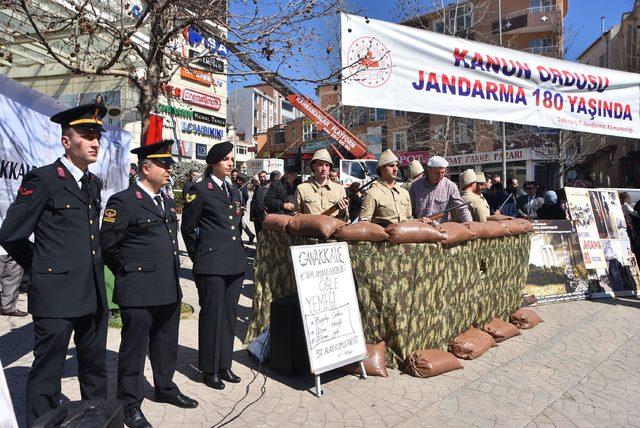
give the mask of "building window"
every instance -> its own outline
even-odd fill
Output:
[[[386,110],[384,109],[373,108],[369,108],[368,112],[368,116],[369,122],[382,121],[386,120]]]
[[[406,131],[401,131],[403,132],[394,132],[393,135],[393,150],[396,151],[406,151],[407,145],[407,135]]]
[[[475,139],[475,121],[472,119],[461,119],[456,121],[454,125],[454,145],[461,145],[472,144]]]
[[[464,4],[448,9],[448,19],[447,23],[448,27],[448,31],[454,34],[460,31],[465,30],[472,27],[473,23],[473,5],[470,3]]]
[[[247,153],[247,147],[243,146],[236,146],[236,154],[241,155],[246,155]]]
[[[275,144],[285,144],[286,141],[284,140],[286,139],[285,134],[285,129],[276,129],[274,133],[275,140]]]
[[[303,123],[303,135],[302,137],[303,141],[308,141],[317,139],[317,131],[314,125],[311,121],[305,120]]]
[[[556,0],[530,0],[530,9],[531,13],[537,13],[549,11],[554,10],[555,6]]]
[[[437,19],[432,22],[432,30],[435,32],[442,33],[446,32],[445,31],[444,23],[442,19]]]
[[[406,116],[406,111],[400,111],[394,110],[394,117],[402,117]]]
[[[294,112],[293,111],[294,108],[292,104],[286,101],[282,100],[281,105],[283,110],[290,112]]]
[[[530,40],[530,44],[529,51],[535,54],[546,54],[556,48],[553,45],[553,40],[550,38],[543,38],[541,39],[534,39]]]
[[[353,119],[353,126],[361,126],[366,124],[367,123],[368,115],[368,111],[366,108],[362,107],[356,107],[355,110],[352,110],[354,116]]]
[[[444,141],[445,139],[445,124],[441,124],[434,127],[434,141]]]

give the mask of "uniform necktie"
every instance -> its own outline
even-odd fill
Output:
[[[231,190],[229,185],[225,180],[224,184],[224,188],[228,198],[231,199]]]
[[[165,217],[165,212],[163,208],[162,200],[161,196],[157,195],[159,196],[155,196],[154,199],[159,209],[160,213],[162,217]]]
[[[91,201],[90,187],[89,182],[89,177],[87,174],[83,174],[83,175],[80,181],[81,183],[81,190],[85,195],[87,197],[87,201]]]

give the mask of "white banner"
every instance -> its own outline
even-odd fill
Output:
[[[640,75],[569,62],[449,36],[433,32],[353,15],[341,14],[341,47],[343,74],[342,89],[342,102],[346,105],[361,106],[502,121],[551,128],[557,128],[634,138],[640,138]]]
[[[66,107],[49,98],[0,75],[1,90],[0,95],[0,223],[4,218],[10,204],[14,201],[20,184],[25,174],[31,170],[51,163],[64,154],[60,139],[60,126],[50,121],[50,116]],[[128,186],[129,156],[131,134],[116,128],[105,126],[107,131],[102,135],[98,160],[89,169],[103,180],[102,200],[104,205],[111,194],[124,189]]]

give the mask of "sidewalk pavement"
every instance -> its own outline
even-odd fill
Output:
[[[241,297],[236,335],[233,370],[242,378],[241,384],[228,384],[224,391],[213,390],[203,385],[197,366],[197,336],[198,314],[197,293],[191,274],[191,262],[183,251],[181,281],[185,301],[195,308],[195,315],[181,321],[177,371],[174,380],[185,394],[199,401],[198,409],[186,410],[154,402],[150,363],[146,364],[146,398],[141,409],[155,427],[272,426],[278,427],[313,426],[482,426],[518,427],[577,426],[640,426],[640,303],[639,299],[611,299],[550,304],[533,308],[546,322],[501,344],[475,361],[463,361],[464,369],[428,379],[418,379],[390,369],[388,378],[369,377],[365,380],[335,372],[322,375],[324,396],[315,398],[313,376],[289,378],[274,373],[264,366],[260,373],[241,343],[251,314],[252,275],[248,275]],[[31,317],[20,318],[0,317],[0,354],[20,426],[25,426],[25,397],[27,372],[32,362],[33,328]],[[62,387],[63,393],[70,400],[80,399],[76,370],[75,347],[71,341]],[[118,349],[120,341],[120,330],[109,329],[108,340],[109,397],[115,397]],[[248,274],[252,268],[253,250],[248,250]],[[21,295],[18,308],[26,310],[26,295]]]

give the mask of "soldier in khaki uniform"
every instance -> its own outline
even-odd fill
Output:
[[[316,151],[311,161],[311,165],[313,176],[297,187],[295,195],[295,211],[304,214],[321,214],[326,210],[337,204],[339,209],[332,214],[332,216],[348,221],[348,200],[346,196],[346,192],[343,186],[330,180],[329,176],[331,168],[333,167],[333,162],[327,149],[321,149]]]
[[[418,160],[414,160],[410,162],[408,170],[409,180],[400,186],[408,191],[413,183],[415,181],[423,177],[424,173],[424,168]]]
[[[489,215],[489,206],[486,200],[476,192],[478,185],[479,178],[473,169],[468,169],[463,172],[460,177],[460,187],[462,191],[461,195],[463,200],[468,204],[468,207],[474,221],[479,222],[486,222]],[[480,178],[484,181],[484,177]]]
[[[396,183],[399,163],[398,159],[391,150],[386,150],[380,157],[377,165],[380,180],[375,182],[368,191],[363,200],[362,210],[360,215],[361,221],[368,221],[385,226],[392,223],[396,223],[407,220],[412,218],[412,210],[409,192]]]

